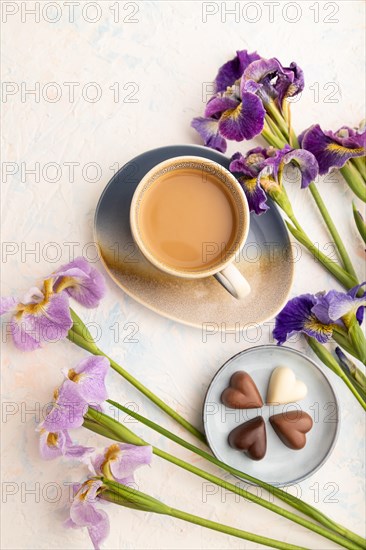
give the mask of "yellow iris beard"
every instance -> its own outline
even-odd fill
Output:
[[[326,325],[320,322],[316,317],[312,317],[305,321],[304,326],[304,328],[313,331],[317,333],[323,334],[330,337],[332,335],[333,331],[334,325]]]
[[[353,149],[345,147],[339,144],[333,143],[329,144],[328,144],[326,148],[327,150],[341,155],[345,153],[346,152],[351,152],[357,154],[361,154],[361,155],[365,153],[365,149],[362,147],[357,148]]]
[[[221,119],[222,118],[226,119],[233,118],[231,119],[236,120],[241,116],[242,104],[243,103],[238,103],[240,104],[234,109],[229,109],[223,112]]]

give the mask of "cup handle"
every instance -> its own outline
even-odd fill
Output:
[[[245,298],[251,291],[249,283],[247,281],[237,268],[232,264],[230,264],[214,275],[215,277],[230,294],[239,300]]]

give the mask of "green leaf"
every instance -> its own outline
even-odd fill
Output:
[[[357,208],[353,201],[352,205],[353,207],[353,214],[356,225],[360,235],[364,242],[366,243],[366,224],[361,214],[357,209]]]

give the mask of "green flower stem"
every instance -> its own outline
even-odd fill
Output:
[[[235,485],[209,473],[166,452],[158,448],[153,446],[153,453],[163,459],[210,482],[234,493],[263,507],[304,527],[341,545],[345,548],[352,550],[360,550],[360,546],[344,537],[332,532],[297,515],[259,497]],[[98,420],[103,427],[104,435],[110,430],[113,439],[118,435],[121,442],[126,442],[141,445],[148,445],[148,443],[131,432],[123,425],[117,421],[108,417],[102,413],[89,409],[87,416],[90,416],[94,421]],[[90,425],[92,431],[94,426]]]
[[[351,374],[344,370],[345,369],[341,366],[350,383],[351,383],[358,393],[365,403],[366,403],[366,392],[365,392],[363,387],[359,383]]]
[[[327,528],[352,541],[362,548],[366,541],[361,537],[333,521],[314,507],[278,488],[249,475],[226,464],[210,454],[188,442],[148,419],[112,400],[108,400],[109,403],[126,414],[130,416],[174,442],[207,460],[208,461],[233,475],[239,477],[259,486],[286,503],[320,523]]]
[[[348,161],[340,170],[342,175],[355,195],[360,198],[364,202],[366,202],[366,185],[364,180],[360,173],[354,164],[352,164]]]
[[[266,114],[265,117],[265,121],[273,135],[277,138],[279,143],[281,143],[281,149],[286,143],[286,139],[276,124],[268,114]]]
[[[354,202],[352,203],[353,209],[353,214],[356,226],[360,235],[364,242],[365,244],[366,242],[366,224],[361,214],[358,210]]]
[[[364,333],[357,320],[355,315],[352,315],[352,318],[347,327],[350,339],[352,343],[354,349],[355,349],[360,360],[364,365],[366,362],[366,341]]]
[[[305,548],[290,544],[266,537],[261,536],[245,531],[231,527],[229,527],[213,521],[204,519],[195,515],[190,514],[174,508],[169,508],[168,514],[173,517],[213,530],[256,543],[272,548],[287,550],[301,550]]]
[[[290,142],[291,146],[297,149],[301,148],[297,137],[291,125],[290,130]]]
[[[365,156],[363,157],[355,157],[351,159],[351,163],[355,165],[365,182],[366,182],[366,158]]]
[[[351,260],[349,256],[338,231],[318,190],[314,182],[309,184],[309,189],[316,203],[326,225],[332,237],[337,248],[343,264],[345,270],[357,280],[357,275],[354,268]]]
[[[311,348],[321,361],[343,380],[343,381],[353,394],[364,410],[366,411],[366,403],[363,399],[359,392],[346,375],[338,363],[329,351],[325,347],[312,337],[305,336],[308,343]]]
[[[100,498],[107,500],[120,505],[166,515],[213,530],[269,547],[284,550],[307,550],[301,547],[238,529],[205,519],[201,517],[168,506],[144,493],[110,480],[103,478],[102,480],[107,490],[101,492]]]
[[[366,378],[363,372],[344,354],[340,355],[336,350],[337,358],[339,364],[345,374],[356,389],[364,401],[366,402]],[[342,351],[339,349],[338,347],[338,351]]]
[[[205,442],[205,436],[196,428],[186,420],[178,413],[158,397],[145,386],[97,347],[94,342],[89,342],[71,329],[69,332],[68,339],[80,347],[88,351],[94,355],[107,357],[111,367],[126,380],[130,383],[151,401],[193,435],[198,438],[201,442]]]
[[[267,103],[265,107],[267,112],[271,117],[281,132],[284,138],[285,142],[289,142],[289,131],[288,126],[286,122],[279,111],[277,107],[274,103],[275,102],[271,101]]]
[[[337,248],[345,270],[357,280],[357,276],[351,260],[344,245],[339,233],[319,192],[314,182],[309,185],[309,189],[328,229],[330,234],[332,237]],[[289,141],[292,147],[296,148],[300,148],[300,146],[296,135],[291,125],[289,131]],[[272,115],[276,114],[276,122],[280,124],[281,120],[281,116],[277,109],[274,107],[270,111]]]
[[[284,143],[278,136],[273,133],[269,125],[265,119],[264,123],[264,127],[261,134],[266,141],[271,145],[279,149],[283,149]]]
[[[348,334],[344,329],[339,326],[334,326],[332,338],[338,344],[347,352],[357,359],[361,360],[357,352],[354,348]]]
[[[265,488],[269,488],[274,494],[279,493],[278,497],[296,507],[296,504],[301,512],[303,506],[307,507],[307,513],[309,512],[321,519],[322,517],[315,508],[309,506],[302,502],[301,500],[286,494],[286,493],[263,482],[254,478],[250,478],[250,476],[247,476],[246,479],[250,480],[255,483]],[[97,346],[93,343],[88,342],[84,340],[81,336],[70,330],[69,339],[84,349],[88,350],[95,354],[98,350]],[[236,471],[230,468],[231,467],[226,467],[226,470],[229,471],[235,475],[240,475],[245,478],[245,473],[244,475],[242,472]],[[88,424],[88,428],[93,430],[106,436],[105,432],[102,433],[95,429],[95,423]],[[324,516],[323,523],[329,521],[330,523],[330,528],[333,529],[334,528],[334,524]],[[216,459],[207,453],[205,453],[207,456],[210,461],[215,463]],[[137,444],[142,444],[134,440],[130,443]],[[197,448],[194,448],[199,452],[203,453],[205,452]],[[202,441],[201,436],[198,440]],[[94,420],[92,419],[86,419],[89,420]],[[81,324],[83,322],[80,320]],[[218,464],[220,465],[220,461]]]
[[[326,268],[347,290],[351,289],[358,284],[357,280],[334,261],[330,259],[316,247],[298,224],[295,227],[287,222],[286,223],[287,227],[293,236]],[[295,220],[291,219],[291,220],[295,226]]]
[[[72,330],[77,334],[87,341],[87,342],[94,343],[94,340],[90,332],[83,321],[82,320],[70,306],[70,314],[73,321],[73,323]]]
[[[208,473],[207,472],[153,446],[154,454],[176,465],[181,468],[194,474],[218,486],[230,491],[263,507],[304,527],[349,549],[358,550],[360,546],[334,533],[295,514],[265,500],[229,482],[227,482],[218,477]]]

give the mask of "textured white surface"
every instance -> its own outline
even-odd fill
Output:
[[[190,127],[191,118],[203,113],[202,87],[215,77],[217,68],[238,49],[258,50],[265,57],[277,56],[285,65],[295,59],[305,71],[306,87],[300,102],[293,106],[293,123],[299,131],[318,120],[325,129],[357,124],[364,115],[364,5],[362,1],[288,3],[237,2],[242,13],[237,23],[230,14],[223,23],[220,3],[211,3],[210,10],[219,12],[202,21],[202,2],[160,2],[120,3],[120,20],[116,23],[113,18],[116,2],[98,2],[102,14],[98,23],[87,22],[97,14],[93,7],[82,13],[87,1],[76,5],[73,23],[66,2],[57,2],[58,13],[49,8],[37,22],[24,10],[34,8],[34,2],[2,2],[3,10],[15,11],[2,26],[2,80],[16,84],[3,106],[4,120],[3,162],[16,164],[2,166],[15,175],[3,175],[3,230],[2,295],[21,293],[62,261],[68,261],[72,244],[76,254],[94,255],[91,243],[94,211],[98,197],[116,168],[144,150],[166,144],[200,142]],[[50,400],[52,390],[61,380],[60,369],[68,367],[85,354],[62,341],[30,354],[21,354],[9,343],[3,344],[2,393],[6,412],[2,424],[3,549],[90,548],[86,531],[65,531],[61,523],[67,516],[67,482],[80,480],[85,473],[82,467],[62,460],[45,464],[39,459],[35,429],[37,408]],[[217,333],[203,342],[201,332],[163,319],[134,302],[109,281],[107,297],[98,311],[82,312],[86,319],[102,324],[101,346],[192,422],[199,425],[204,392],[214,373],[228,357],[251,345],[270,342],[270,325],[263,327],[261,336],[228,334],[223,342]],[[336,546],[250,503],[240,503],[222,491],[211,495],[199,479],[155,458],[152,467],[140,471],[138,477],[142,489],[177,507],[242,528],[316,549],[330,549]],[[327,371],[343,405],[340,437],[330,460],[316,475],[293,490],[336,520],[362,533],[364,514],[364,419],[360,408],[339,380]],[[259,547],[174,520],[110,506],[111,532],[106,548],[191,549],[255,548]],[[351,221],[350,193],[343,183],[322,182],[320,186],[360,273],[363,268],[363,249]],[[337,286],[304,252],[297,263],[293,293],[317,291]],[[295,187],[291,191],[295,211],[315,240],[323,247],[327,240],[309,196]],[[124,402],[137,402],[140,412],[176,428],[112,372],[107,380],[111,396]],[[203,461],[193,458],[156,434],[138,430],[157,445],[203,466]],[[29,94],[22,103],[21,87],[33,88],[40,82],[40,101]],[[96,90],[84,85],[95,81],[103,94],[96,103],[87,102],[81,92],[92,98]],[[138,324],[137,343],[123,342],[129,331],[127,323]],[[80,430],[80,441],[95,445],[100,439]],[[77,82],[74,102],[69,99],[67,82]],[[33,168],[39,162],[40,177],[23,172]],[[120,101],[114,101],[115,83],[119,83]],[[274,4],[274,21],[270,22],[268,4]],[[134,11],[139,11],[129,17],[139,22],[121,21]],[[67,163],[76,163],[74,178]],[[87,166],[97,162],[99,173]],[[314,22],[316,6],[319,10],[319,22]],[[43,86],[55,81],[59,88]],[[114,339],[117,325],[121,341]],[[56,24],[45,21],[60,17]],[[304,350],[302,341],[293,345]],[[285,21],[300,16],[296,23]],[[324,22],[325,17],[339,22]]]

